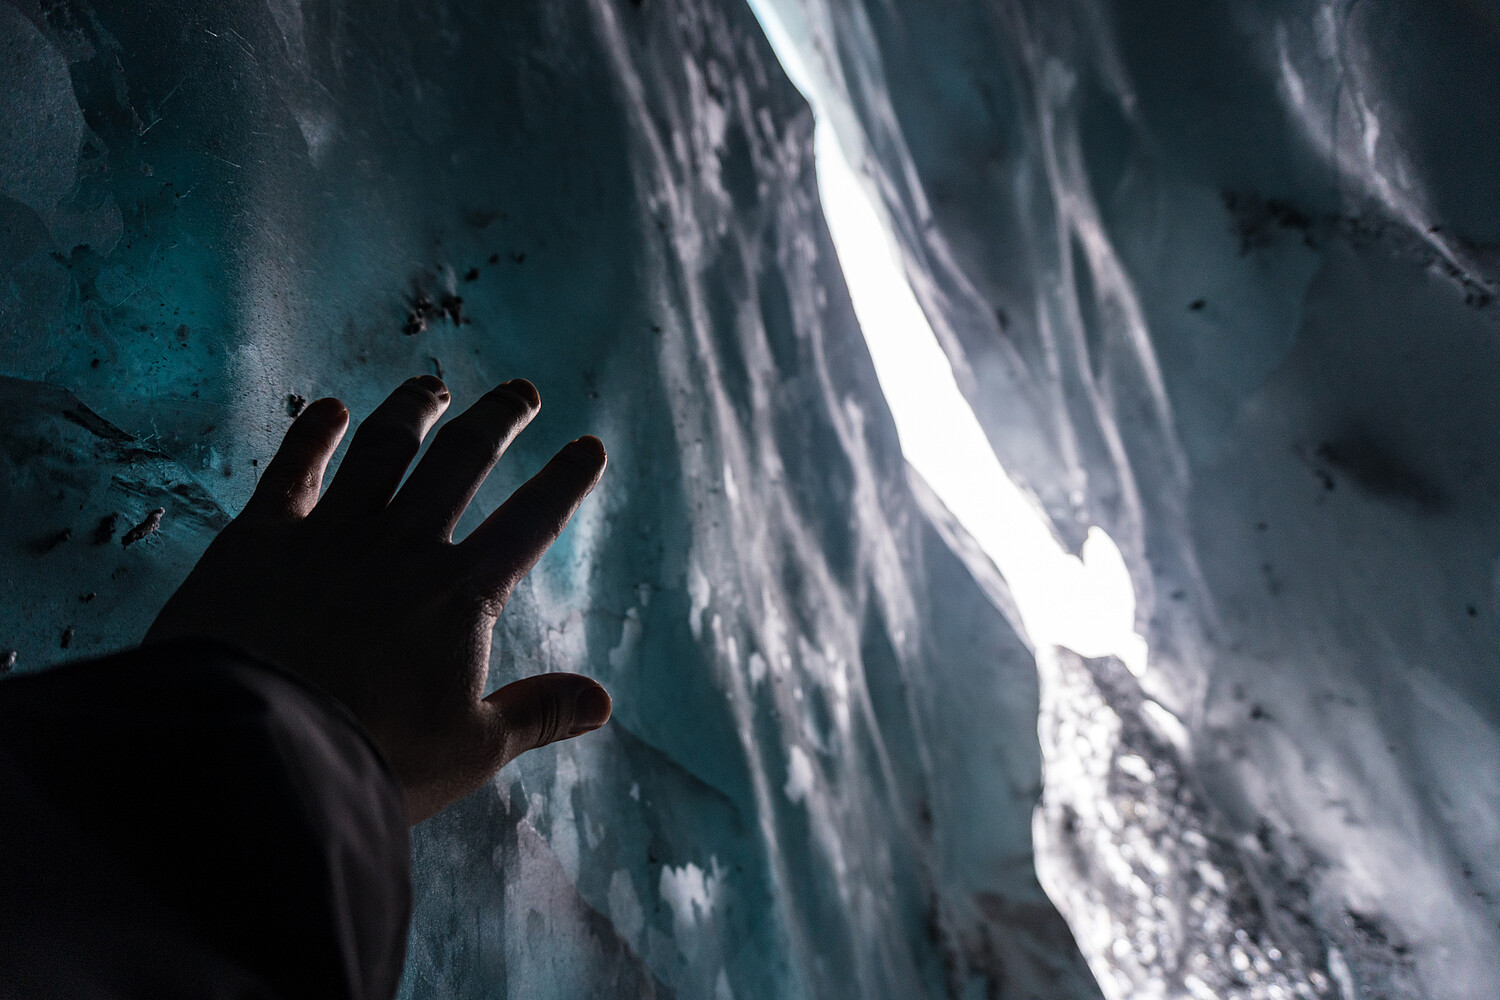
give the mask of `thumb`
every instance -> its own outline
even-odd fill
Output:
[[[522,753],[557,741],[578,736],[602,727],[611,715],[612,701],[603,687],[588,677],[570,673],[549,673],[516,681],[501,688],[483,700],[498,714],[503,740],[501,767]]]

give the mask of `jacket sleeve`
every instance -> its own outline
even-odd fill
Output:
[[[410,911],[410,854],[404,799],[383,757],[344,707],[300,679],[224,646],[195,640],[159,644],[0,682],[0,997],[245,997],[389,1000],[401,976]]]

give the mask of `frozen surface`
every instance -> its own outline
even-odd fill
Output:
[[[594,431],[610,446],[609,477],[501,619],[493,682],[558,667],[597,675],[615,693],[616,719],[603,733],[528,756],[480,793],[415,831],[416,908],[405,997],[1096,997],[1097,987],[1033,872],[1032,813],[1041,791],[1033,656],[1007,615],[1007,588],[903,460],[820,215],[812,172],[812,121],[745,6],[713,0],[560,0],[556,3],[0,2],[0,622],[19,671],[132,642],[217,528],[241,506],[301,398],[336,393],[361,415],[410,373],[442,373],[460,404],[502,379],[525,374],[541,388],[545,408],[476,502],[476,518],[568,439]],[[417,297],[462,297],[462,309],[423,325],[407,318]],[[160,529],[126,547],[122,537],[161,507]]]
[[[1130,563],[1150,664],[1140,679],[1114,662],[1038,650],[1046,788],[1037,826],[1039,869],[1109,997],[1493,997],[1500,993],[1500,529],[1500,324],[1494,294],[1500,274],[1500,133],[1489,127],[1500,91],[1500,13],[1491,2],[1214,2],[765,0],[787,24],[849,158],[862,166],[900,241],[910,282],[1005,467],[1034,491],[1064,539],[1077,546],[1091,524],[1105,527]]]
[[[477,503],[476,517],[564,441],[594,431],[611,449],[609,478],[501,621],[494,682],[557,666],[596,674],[616,693],[617,719],[603,734],[531,756],[416,835],[417,907],[406,996],[957,997],[1492,998],[1500,993],[1500,329],[1500,198],[1500,14],[1491,1],[774,0],[846,156],[867,172],[918,299],[996,453],[1074,548],[1101,525],[1129,564],[1148,665],[1028,647],[994,567],[903,460],[818,207],[811,119],[745,6],[717,1],[112,3],[0,0],[0,638],[22,670],[128,643],[249,489],[301,397],[336,393],[362,414],[407,374],[441,372],[460,402],[515,374],[537,382],[546,408]],[[462,296],[462,313],[404,333],[413,300]],[[121,537],[160,507],[160,530],[126,548]]]

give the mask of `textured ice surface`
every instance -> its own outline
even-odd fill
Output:
[[[0,2],[0,511],[5,550],[0,625],[22,671],[133,641],[217,527],[241,505],[301,398],[337,393],[360,415],[410,373],[442,373],[459,404],[502,379],[525,374],[541,388],[545,408],[476,502],[476,518],[566,440],[593,431],[611,448],[609,477],[513,601],[499,629],[493,681],[559,667],[598,675],[615,695],[616,719],[599,735],[534,754],[415,834],[416,907],[406,997],[1090,997],[1097,991],[1065,925],[1036,883],[1030,835],[1040,776],[1035,665],[1003,608],[1006,589],[903,461],[819,213],[811,165],[811,120],[745,6],[704,0],[560,0],[556,3]],[[121,536],[160,507],[160,530],[125,548]],[[423,296],[446,313],[410,320]]]
[[[1032,818],[1046,756],[1036,864],[1109,997],[1492,997],[1500,993],[1500,512],[1500,344],[1497,335],[1500,17],[1488,1],[1108,2],[1097,0],[771,0],[819,77],[830,120],[887,211],[918,297],[1005,467],[1034,492],[1069,545],[1102,524],[1127,557],[1151,654],[1145,675],[1021,641],[994,570],[903,463],[816,204],[810,120],[745,7],[715,0],[561,0],[555,3],[0,3],[0,534],[0,626],[22,669],[131,642],[225,516],[239,508],[300,397],[336,393],[364,413],[402,376],[438,370],[461,401],[514,374],[538,382],[546,408],[476,505],[484,510],[563,441],[592,430],[611,446],[609,478],[501,622],[494,681],[557,666],[597,674],[616,694],[617,720],[601,735],[533,755],[415,836],[418,894],[406,996],[1090,996],[1095,987],[1032,872]],[[463,307],[402,333],[421,295]],[[126,548],[120,536],[159,507],[161,530]]]
[[[1039,868],[1109,996],[1494,997],[1500,990],[1500,673],[1496,673],[1500,588],[1500,408],[1496,408],[1500,134],[1489,126],[1500,90],[1500,25],[1493,4],[1402,2],[1205,3],[991,0],[960,3],[767,0],[789,24],[844,143],[885,206],[919,297],[1003,463],[1037,493],[1063,536],[1078,544],[1089,525],[1105,526],[1131,565],[1152,663],[1140,681],[1116,664],[1039,651],[1046,789],[1038,823]]]

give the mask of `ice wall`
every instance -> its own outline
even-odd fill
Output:
[[[909,277],[999,455],[1047,508],[1061,536],[1077,545],[1089,524],[1105,526],[1131,563],[1151,664],[1139,680],[1116,663],[1039,650],[1046,791],[1038,822],[1039,865],[1108,996],[1494,997],[1500,990],[1500,632],[1500,410],[1496,406],[1500,140],[1492,122],[1500,91],[1500,13],[1493,4],[1402,0],[1210,3],[998,0],[767,0],[789,24],[851,158],[862,163],[903,247]]]
[[[502,379],[525,374],[541,388],[545,408],[474,505],[477,518],[567,439],[594,431],[611,449],[609,477],[501,619],[493,681],[558,667],[597,675],[615,694],[616,718],[603,733],[525,757],[487,789],[415,831],[416,908],[405,997],[1089,997],[1097,990],[1032,867],[1031,814],[1039,794],[1036,668],[1005,613],[1005,587],[919,480],[909,479],[820,216],[811,169],[811,121],[744,5],[703,0],[559,0],[555,2],[0,2],[0,540],[0,638],[23,671],[132,642],[217,528],[241,505],[301,399],[336,393],[360,415],[410,373],[441,373],[460,404]],[[159,507],[160,531],[125,548],[121,536]]]

